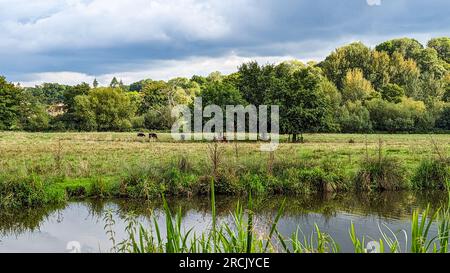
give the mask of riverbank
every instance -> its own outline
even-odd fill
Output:
[[[388,190],[393,191],[409,189],[445,189],[445,182],[449,176],[448,155],[450,151],[449,135],[372,135],[314,134],[305,135],[305,144],[282,143],[277,151],[270,153],[260,152],[258,143],[243,142],[233,143],[174,143],[168,134],[159,134],[159,141],[138,138],[132,133],[21,133],[1,132],[0,137],[0,207],[32,207],[89,197],[102,198],[154,199],[162,193],[169,196],[185,196],[208,195],[211,180],[215,181],[216,193],[226,195],[245,195],[250,191],[256,195],[307,195],[322,192],[344,192],[359,191],[368,192]]]

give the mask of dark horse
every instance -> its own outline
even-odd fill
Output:
[[[158,138],[157,134],[155,133],[149,133],[149,137],[150,139],[154,139],[157,140]]]
[[[145,133],[139,132],[137,135],[137,137],[144,137],[147,135]]]

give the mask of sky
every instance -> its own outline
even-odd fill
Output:
[[[261,63],[274,63],[295,58],[306,62],[310,60],[320,61],[336,48],[354,41],[360,41],[372,47],[385,40],[401,37],[411,37],[425,43],[432,37],[450,36],[450,1],[446,0],[32,0],[0,0],[0,75],[6,76],[9,81],[19,82],[24,86],[32,86],[46,82],[57,82],[67,84],[77,84],[84,81],[90,83],[96,78],[104,86],[115,76],[127,84],[146,78],[166,80],[175,77],[190,77],[195,74],[205,76],[214,71],[219,71],[225,74],[234,72],[241,63],[255,60]]]

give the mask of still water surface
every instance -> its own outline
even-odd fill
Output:
[[[150,223],[152,213],[157,216],[162,229],[164,229],[164,215],[159,201],[151,202],[132,202],[128,200],[113,200],[105,202],[90,200],[69,203],[61,207],[48,207],[17,211],[0,211],[0,252],[70,252],[70,242],[78,242],[81,247],[81,252],[110,252],[112,245],[105,231],[105,212],[111,209],[116,223],[114,227],[116,241],[120,241],[126,237],[125,228],[127,224],[125,218],[132,212],[140,222],[146,224]],[[397,234],[402,244],[407,243],[401,230],[410,231],[410,217],[414,208],[425,208],[429,202],[434,208],[446,202],[446,195],[439,193],[422,193],[402,192],[398,193],[384,193],[373,196],[361,196],[353,194],[301,197],[287,197],[285,212],[278,225],[279,231],[288,237],[299,228],[308,237],[313,231],[314,224],[318,225],[322,231],[331,235],[345,252],[352,252],[353,248],[348,235],[349,226],[353,221],[359,236],[364,235],[376,239],[381,238],[379,227],[387,226]],[[210,201],[206,198],[174,199],[168,200],[172,210],[181,207],[183,214],[183,225],[186,230],[191,228],[198,234],[211,227]],[[257,230],[267,230],[276,214],[283,197],[277,197],[256,199],[256,222]],[[220,221],[231,221],[230,213],[235,209],[238,202],[245,203],[245,199],[221,197],[217,197],[217,211]],[[437,228],[433,225],[431,233],[435,234]]]

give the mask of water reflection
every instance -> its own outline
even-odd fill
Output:
[[[259,230],[269,226],[279,207],[282,199],[286,198],[286,207],[285,212],[278,226],[281,233],[288,235],[296,231],[299,226],[306,235],[311,234],[314,223],[338,241],[343,251],[352,251],[351,243],[348,237],[348,229],[352,221],[355,225],[359,234],[380,238],[379,226],[388,225],[393,231],[409,230],[409,219],[414,208],[425,208],[429,203],[435,208],[447,203],[447,195],[440,192],[415,193],[411,192],[385,192],[373,195],[343,194],[336,194],[302,197],[267,197],[254,200],[257,217],[256,222]],[[157,216],[163,230],[164,220],[160,199],[147,202],[133,202],[129,200],[112,200],[108,201],[89,200],[80,202],[73,202],[61,207],[48,207],[15,211],[0,211],[0,252],[69,252],[66,248],[68,241],[79,241],[83,252],[105,252],[110,250],[112,246],[104,229],[105,223],[103,219],[106,210],[114,210],[116,240],[125,238],[126,216],[132,212],[138,217],[140,222],[149,223],[152,213]],[[174,210],[180,207],[183,214],[183,224],[186,229],[193,228],[195,233],[200,233],[210,227],[210,203],[208,197],[185,199],[168,199],[170,207]],[[221,221],[230,221],[229,216],[239,203],[246,205],[246,197],[236,198],[218,196],[216,204],[217,214]]]

